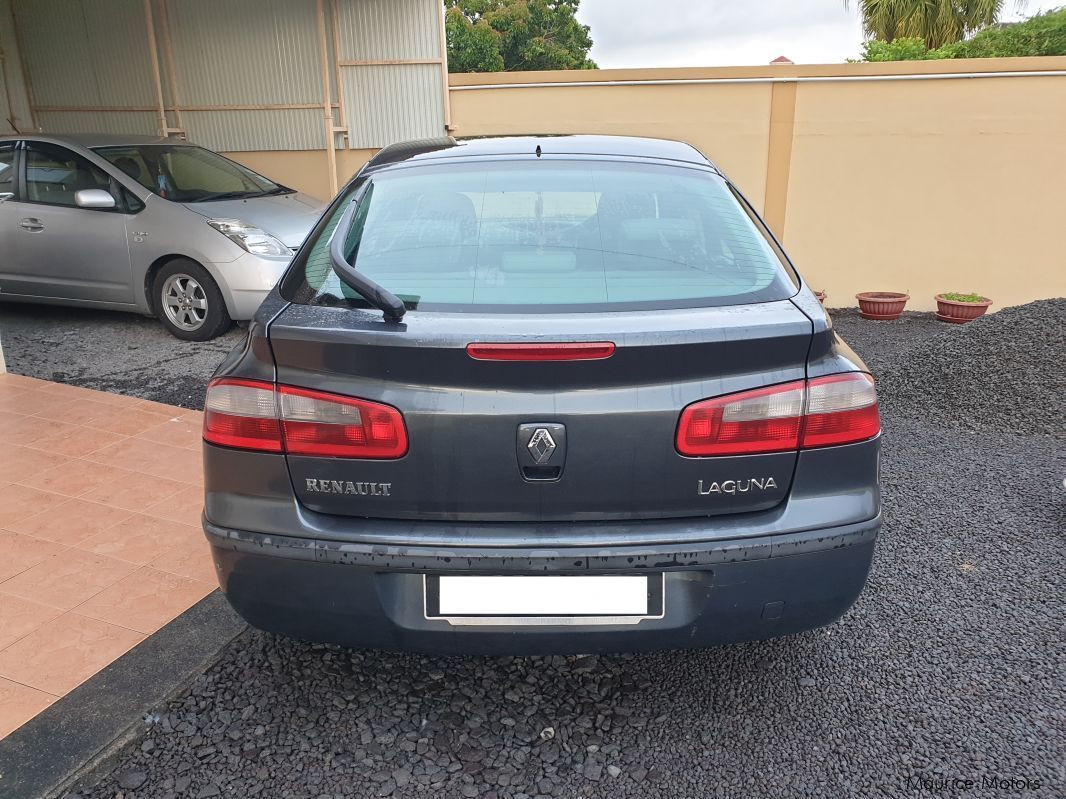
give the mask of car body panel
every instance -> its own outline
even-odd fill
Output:
[[[241,218],[281,237],[286,246],[297,248],[318,217],[323,204],[305,194],[296,194],[184,205],[160,198],[93,151],[90,147],[129,144],[182,144],[177,140],[130,136],[62,136],[24,135],[0,137],[0,141],[38,141],[65,147],[94,164],[143,204],[141,211],[129,214],[19,201],[0,202],[0,241],[9,241],[18,259],[16,269],[0,267],[0,298],[5,300],[80,305],[153,314],[149,283],[154,268],[176,257],[188,258],[203,266],[217,283],[232,319],[247,320],[280,278],[291,258],[253,255],[205,223],[210,217]],[[29,232],[17,227],[20,219],[48,217],[44,231]],[[89,247],[93,258],[85,257]]]
[[[281,195],[183,204],[188,209],[207,218],[230,218],[244,220],[269,232],[291,249],[297,249],[321,214],[323,203],[301,192]]]
[[[795,452],[712,459],[682,457],[673,441],[680,408],[702,399],[804,378],[812,323],[788,300],[774,303],[667,311],[600,314],[458,314],[411,312],[408,325],[384,325],[379,314],[292,304],[271,323],[270,338],[279,382],[358,397],[402,408],[412,448],[404,459],[381,461],[296,457],[288,458],[298,498],[308,507],[321,512],[385,518],[524,519],[647,518],[716,514],[770,508],[786,497],[796,458]],[[617,343],[615,354],[603,361],[567,363],[502,363],[474,361],[465,350],[468,343],[482,341],[606,340]],[[516,456],[516,430],[521,424],[565,424],[568,445],[563,478],[553,482],[527,480]],[[364,496],[313,491],[317,480],[390,483],[389,496]],[[723,481],[739,481],[744,490],[730,494],[699,492]],[[768,487],[751,488],[751,477]]]

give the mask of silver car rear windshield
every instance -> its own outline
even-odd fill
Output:
[[[797,289],[768,239],[723,179],[706,169],[604,161],[550,161],[546,159],[394,168],[371,177],[345,241],[346,258],[356,269],[403,299],[410,309],[434,310],[561,311],[686,307],[772,301],[791,297]],[[344,198],[332,211],[302,265],[302,281],[286,281],[295,301],[313,304],[363,304],[358,294],[340,281],[330,265],[329,241],[348,200]]]

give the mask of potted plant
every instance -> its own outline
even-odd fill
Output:
[[[973,320],[983,315],[992,303],[989,299],[974,293],[965,294],[952,292],[935,295],[938,308],[936,316],[942,321],[951,323],[962,324]]]
[[[905,293],[881,291],[863,292],[856,295],[860,309],[860,314],[863,318],[882,321],[891,321],[899,318],[909,298],[909,294]]]

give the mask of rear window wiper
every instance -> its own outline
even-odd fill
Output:
[[[386,321],[398,323],[402,320],[406,312],[406,307],[403,301],[394,294],[356,270],[348,261],[344,252],[344,246],[353,222],[361,197],[357,197],[351,201],[334,230],[329,250],[331,263],[334,271],[342,282],[362,296],[373,306],[383,311]]]

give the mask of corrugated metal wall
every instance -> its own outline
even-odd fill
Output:
[[[370,148],[401,140],[444,135],[444,94],[437,0],[343,0],[338,5],[339,61],[341,65],[342,90],[350,130],[349,143],[352,148]],[[359,61],[421,61],[425,63],[354,64]]]
[[[17,40],[39,126],[47,132],[160,133],[160,92],[167,128],[184,131],[189,139],[212,149],[231,151],[324,149],[329,141],[323,105],[328,84],[334,128],[348,121],[347,147],[355,149],[380,147],[397,140],[442,135],[445,131],[445,74],[442,63],[439,0],[316,0],[150,0],[160,84],[155,82],[144,0],[0,0],[0,21],[5,5],[11,4]],[[325,29],[326,64],[322,65],[320,23]],[[344,147],[345,140],[337,130],[333,144]]]
[[[0,0],[0,133],[9,133],[14,131],[31,129],[33,122],[22,74],[19,50],[14,32],[14,26],[10,0]]]
[[[92,108],[138,109],[146,113],[150,132],[153,127],[155,96],[151,77],[147,35],[139,0],[14,0],[13,7],[22,59],[40,124],[52,132],[108,132],[131,119],[143,130],[141,115],[131,117],[127,111],[120,112],[118,121],[109,114],[66,110]]]

